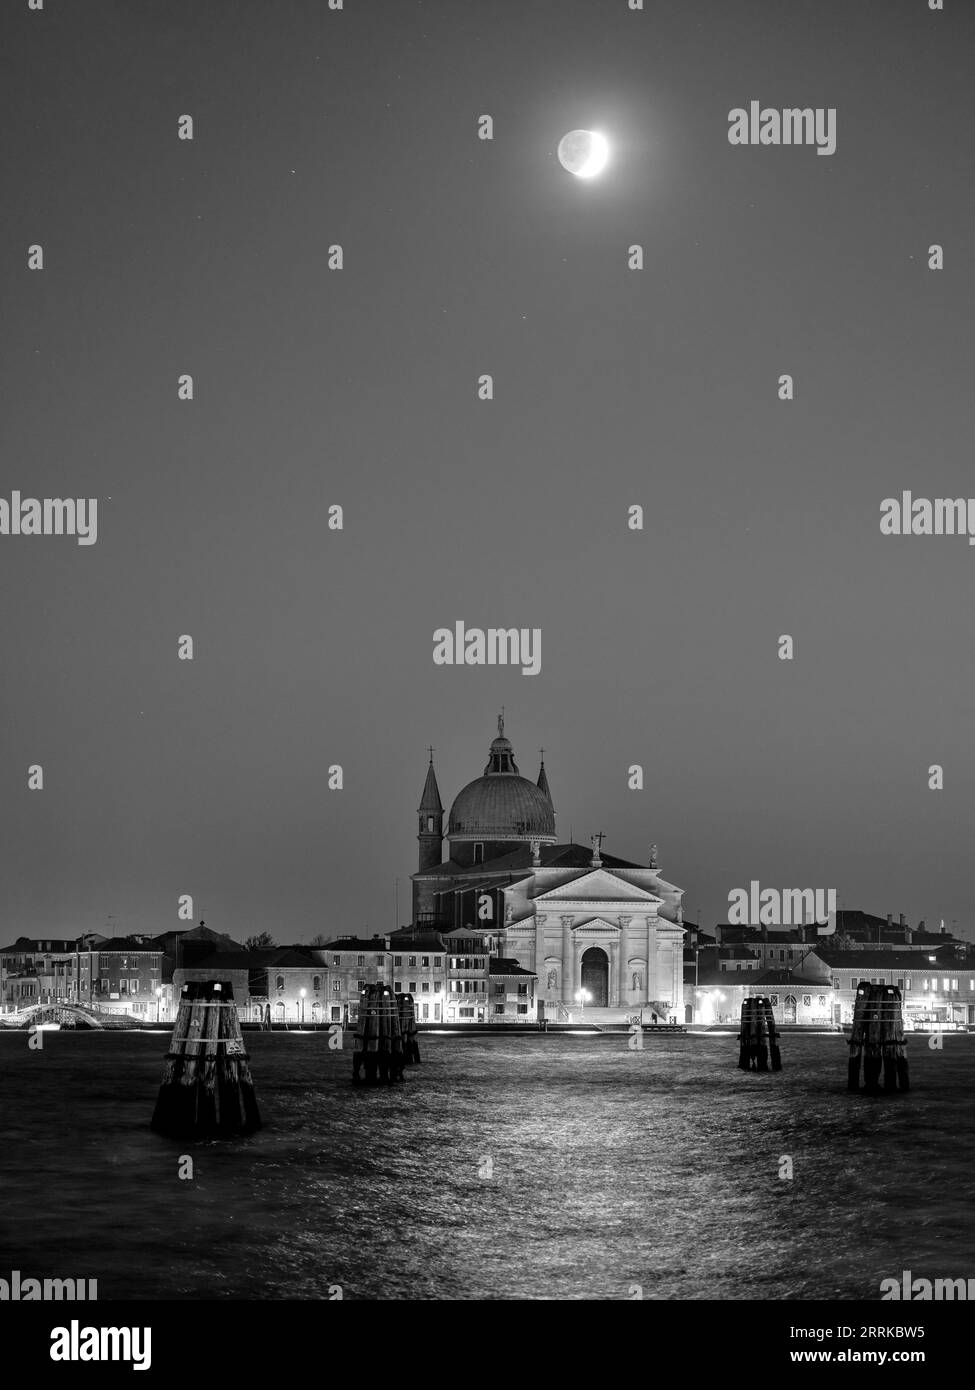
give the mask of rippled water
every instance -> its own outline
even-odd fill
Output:
[[[947,1036],[941,1052],[912,1040],[912,1092],[888,1097],[849,1096],[845,1090],[847,1049],[842,1036],[786,1035],[782,1074],[741,1074],[733,1037],[715,1034],[649,1038],[643,1052],[630,1052],[626,1036],[422,1037],[423,1064],[397,1089],[352,1089],[350,1053],[329,1050],[327,1034],[247,1034],[264,1129],[249,1140],[186,1146],[147,1129],[162,1071],[166,1034],[46,1033],[42,1052],[29,1050],[26,1033],[0,1035],[0,1276],[97,1277],[100,1298],[326,1298],[340,1284],[345,1298],[619,1299],[640,1284],[645,1298],[799,1299],[876,1298],[884,1276],[975,1277],[973,1036]],[[178,1180],[181,1152],[195,1156],[195,1180]],[[778,1177],[782,1155],[793,1159],[793,1180]]]

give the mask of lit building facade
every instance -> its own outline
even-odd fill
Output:
[[[413,876],[414,923],[417,928],[474,936],[494,935],[499,953],[537,977],[537,996],[544,1018],[568,1018],[578,1011],[582,999],[591,1018],[608,1022],[637,1016],[647,1007],[666,1017],[684,1017],[682,890],[661,877],[654,846],[645,867],[602,852],[602,836],[593,836],[591,848],[557,842],[554,807],[544,761],[535,784],[520,774],[501,719],[483,775],[463,788],[453,802],[444,832],[444,811],[431,757],[418,811],[419,868]],[[448,980],[448,1012],[475,1022],[486,1018],[489,996],[484,962],[479,970],[453,971],[454,989]],[[491,954],[474,950],[455,953],[462,958]]]

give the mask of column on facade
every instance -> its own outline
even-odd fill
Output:
[[[619,917],[620,935],[618,946],[618,1005],[622,1008],[627,1002],[627,977],[629,946],[629,926],[632,918],[626,914]]]
[[[561,953],[562,965],[562,1001],[566,1004],[573,1004],[573,995],[575,990],[574,945],[573,935],[571,929],[573,919],[571,915],[561,917],[562,933],[562,949]]]
[[[650,1002],[657,997],[657,958],[655,924],[655,919],[653,915],[648,913],[646,920],[647,934],[647,958],[646,991],[646,1001]]]
[[[570,995],[571,1002],[575,1002],[574,995],[581,987],[581,958],[583,947],[582,943],[574,933],[572,939],[572,979]]]
[[[547,985],[545,969],[545,932],[546,916],[537,914],[535,920],[535,943],[534,970],[538,977],[536,989],[539,997],[545,998]]]

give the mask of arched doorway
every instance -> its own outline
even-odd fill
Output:
[[[583,954],[581,960],[581,988],[587,991],[591,997],[587,1002],[592,1007],[608,1008],[608,986],[609,962],[605,951],[598,947],[590,947]]]
[[[797,1020],[797,998],[791,994],[785,997],[784,1014],[783,1022],[795,1024]]]

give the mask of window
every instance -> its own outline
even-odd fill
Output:
[[[410,967],[416,967],[417,963],[417,956],[410,956],[408,963]]]
[[[950,988],[950,982],[948,978],[943,978],[943,992],[947,993]]]
[[[429,1004],[425,1003],[422,1007],[422,1015],[423,1021],[429,1021]]]
[[[402,985],[402,981],[394,981],[394,991],[398,993],[403,993]]]
[[[527,996],[528,990],[527,983],[519,983],[517,991],[520,996]]]
[[[430,964],[430,956],[424,956],[421,963],[424,968],[429,968]]]
[[[825,995],[818,995],[818,1006],[822,1008],[826,1007],[827,1003],[827,999]]]
[[[526,1015],[528,1011],[528,1004],[519,1004],[517,1007],[517,1011],[519,1015]]]
[[[434,1005],[434,1021],[441,1022],[441,1005],[438,1003]]]
[[[409,992],[414,994],[417,990],[417,985],[416,981],[409,981]]]
[[[284,986],[284,979],[283,975],[276,975],[276,988],[279,990],[283,990]]]
[[[957,992],[959,987],[959,983],[957,979],[952,978],[951,983],[951,987],[952,991]]]
[[[475,843],[474,848],[474,863],[484,862],[484,848],[483,844]]]
[[[779,1002],[778,996],[774,994],[770,996],[770,1003],[773,1007],[777,1007]]]
[[[367,982],[361,979],[357,981],[357,986],[360,992],[361,991],[365,990],[367,986]]]
[[[381,954],[376,954],[376,962],[377,966],[382,967],[384,963],[384,956]]]
[[[928,980],[923,978],[922,983],[922,988],[927,991],[928,988]]]
[[[336,955],[332,955],[332,963],[333,967],[339,967],[341,963],[340,956]]]
[[[332,992],[335,994],[340,994],[341,990],[341,983],[337,980],[332,983]]]
[[[811,1007],[811,995],[802,995],[802,1003],[804,1007]]]
[[[130,992],[134,994],[139,994],[139,979],[131,979],[130,982]]]
[[[340,1006],[331,1006],[331,1020],[335,1022],[341,1022],[341,1010]],[[336,991],[338,987],[336,984]]]
[[[321,988],[321,978],[318,974],[313,977],[313,989],[315,992],[319,992]]]
[[[458,1011],[460,1017],[473,1018],[474,1016],[474,1007],[460,1007]]]
[[[852,989],[856,989],[858,981],[857,982],[857,977],[851,977],[850,988]]]
[[[423,982],[421,985],[421,992],[426,993],[430,993],[430,986],[428,982]]]
[[[911,990],[911,977],[905,977],[904,982],[904,986],[905,990]]]
[[[434,833],[434,818],[432,815],[427,817],[427,833]]]
[[[127,992],[128,981],[125,979],[121,979],[119,985],[119,989],[121,994],[126,994]]]
[[[434,992],[439,994],[442,990],[442,984],[440,981],[436,981],[434,988]]]
[[[440,968],[442,964],[442,958],[438,956],[434,958],[434,965],[436,968]],[[974,982],[972,988],[975,989],[975,984]]]
[[[364,955],[357,955],[357,966],[361,967],[365,965],[365,960]]]
[[[398,955],[394,957],[394,966],[402,966],[402,956]]]
[[[496,1015],[501,1014],[503,1015],[505,1007],[503,1003],[499,1004],[495,1004],[494,1008],[494,1012]]]
[[[494,985],[494,994],[503,996],[505,992],[505,988],[503,983],[499,983]]]

